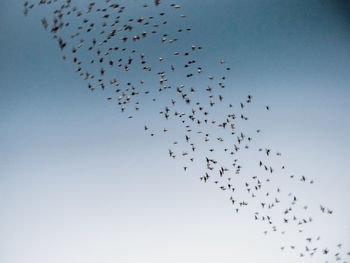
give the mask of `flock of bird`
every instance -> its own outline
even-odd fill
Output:
[[[41,0],[34,3],[26,1],[23,8],[26,16],[35,6],[51,6],[52,13],[41,19],[42,25],[57,42],[64,60],[73,63],[76,72],[85,80],[90,91],[101,90],[105,92],[107,101],[116,103],[120,108],[121,112],[131,119],[143,106],[150,107],[149,103],[156,105],[167,104],[159,110],[161,121],[175,120],[182,126],[176,130],[177,134],[183,131],[183,135],[173,142],[168,150],[169,158],[180,159],[186,173],[196,162],[202,166],[199,177],[202,183],[211,183],[226,195],[236,214],[249,205],[254,208],[253,219],[265,224],[265,234],[276,232],[286,236],[285,224],[292,225],[297,233],[303,236],[303,242],[281,246],[281,250],[294,250],[301,257],[312,256],[318,254],[325,257],[325,262],[337,261],[346,262],[350,252],[344,253],[341,242],[333,248],[318,246],[319,236],[305,233],[307,226],[314,220],[308,213],[308,206],[302,204],[298,197],[291,193],[286,193],[279,187],[269,187],[273,180],[285,174],[289,178],[308,184],[314,184],[313,180],[304,176],[289,175],[285,165],[276,166],[271,164],[283,154],[267,147],[257,147],[252,143],[255,136],[262,132],[258,128],[251,134],[240,129],[248,119],[246,110],[253,101],[253,96],[249,94],[237,106],[227,102],[223,94],[226,87],[227,74],[231,69],[223,58],[218,58],[216,67],[220,74],[208,74],[207,69],[200,61],[203,46],[192,43],[187,45],[189,34],[184,37],[185,41],[181,42],[182,36],[193,31],[186,23],[186,16],[182,14],[180,5],[163,1],[157,0],[142,4],[136,3],[142,13],[137,16],[123,5],[109,0],[88,3],[83,8],[73,4],[71,0]],[[261,158],[256,163],[248,164],[261,168],[261,175],[241,176],[243,165],[240,161],[241,152],[257,151]],[[169,127],[155,130],[150,123],[144,123],[142,128],[151,136],[169,133]],[[329,215],[334,212],[322,204],[319,208],[321,213]],[[159,49],[161,56],[153,57],[151,49]],[[279,211],[279,217],[271,217],[271,211]],[[179,22],[169,24],[178,16]],[[269,111],[271,107],[267,105],[264,110]]]

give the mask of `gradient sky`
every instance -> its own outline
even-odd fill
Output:
[[[22,1],[12,0],[0,0],[0,210],[0,263],[51,263],[140,262],[161,263],[252,262],[271,263],[320,262],[308,258],[301,260],[294,254],[280,252],[281,240],[279,236],[263,236],[263,226],[253,223],[250,212],[235,215],[225,196],[211,185],[202,185],[194,168],[184,175],[181,163],[170,159],[167,153],[172,137],[158,136],[152,138],[143,132],[144,119],[163,127],[155,106],[144,107],[137,118],[128,120],[114,103],[107,103],[102,92],[91,93],[70,64],[63,61],[57,44],[43,28],[39,20],[49,12],[44,7],[36,10],[26,18],[23,14]],[[201,59],[203,65],[215,73],[219,57],[224,57],[232,69],[229,73],[225,95],[227,101],[238,102],[248,94],[253,94],[253,104],[250,110],[250,128],[261,128],[263,133],[256,142],[282,151],[285,164],[295,173],[314,178],[316,182],[312,187],[282,182],[283,187],[298,192],[305,202],[317,207],[321,202],[334,209],[333,217],[325,217],[315,210],[315,232],[327,237],[329,243],[343,242],[345,247],[350,250],[349,172],[350,140],[350,31],[349,6],[340,1],[213,0],[189,1],[179,0],[192,31],[187,42],[195,41],[205,47]],[[144,47],[150,56],[158,57],[157,50],[149,43]],[[263,110],[266,104],[272,106],[269,113]],[[176,124],[168,124],[174,128],[173,135],[177,133]],[[245,156],[247,164],[253,157]],[[129,1],[138,4],[146,1]],[[248,171],[255,171],[253,167],[248,167]]]

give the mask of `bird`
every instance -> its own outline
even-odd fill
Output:
[[[211,74],[209,66],[201,56],[203,47],[193,39],[186,42],[191,44],[182,47],[176,44],[186,35],[191,34],[194,28],[187,24],[181,24],[181,28],[176,27],[179,23],[172,18],[184,19],[180,23],[189,23],[184,14],[174,16],[169,12],[177,12],[182,7],[175,3],[169,3],[173,10],[161,9],[168,3],[158,0],[154,0],[154,5],[147,3],[141,4],[137,2],[121,4],[113,3],[109,0],[89,3],[84,11],[67,0],[59,7],[53,8],[53,12],[43,12],[47,17],[40,18],[45,31],[56,40],[63,59],[74,64],[76,73],[87,83],[89,91],[94,91],[96,87],[101,87],[100,92],[108,93],[103,97],[110,103],[115,103],[130,120],[138,113],[143,112],[143,101],[150,110],[160,107],[163,102],[167,104],[160,115],[164,121],[176,121],[180,128],[174,132],[182,136],[170,140],[171,147],[168,151],[169,157],[176,159],[174,151],[179,152],[178,157],[186,163],[182,165],[184,171],[190,174],[193,170],[188,167],[196,167],[197,156],[206,155],[203,167],[206,172],[199,175],[200,180],[206,183],[211,183],[223,193],[243,192],[257,201],[255,207],[262,215],[254,213],[254,221],[262,221],[270,227],[263,233],[276,232],[280,224],[287,225],[295,224],[295,232],[303,233],[300,227],[313,221],[311,216],[294,215],[298,207],[306,213],[310,210],[303,208],[294,194],[286,202],[278,186],[278,191],[260,193],[277,177],[282,178],[279,173],[286,172],[289,166],[274,164],[276,156],[283,158],[280,151],[274,151],[271,147],[254,145],[254,136],[263,136],[260,128],[252,128],[254,133],[242,131],[246,126],[241,122],[248,121],[249,108],[253,103],[251,93],[244,96],[236,106],[224,92],[228,85],[226,81],[230,77],[232,65],[223,58],[216,58],[222,68],[218,69],[216,74]],[[241,155],[257,150],[263,154],[252,165],[260,167],[267,172],[252,177],[241,185],[235,180],[245,168],[240,161]],[[231,197],[230,201],[236,214],[247,206],[254,206],[254,202]],[[24,2],[24,15],[29,15],[34,7],[44,7],[57,1],[38,0],[36,5]],[[143,128],[151,137],[170,136],[172,132],[170,125],[160,129],[160,133],[151,132],[148,123]],[[133,4],[149,10],[131,15],[124,11]],[[281,220],[275,220],[265,212],[274,211],[283,205],[287,206],[280,211]],[[303,182],[314,183],[309,177],[289,175],[288,178]],[[307,251],[301,250],[297,253],[300,257],[317,252],[307,246]],[[320,205],[322,214],[333,215],[333,209]],[[151,43],[153,52],[147,51],[146,43]],[[225,168],[225,158],[230,161],[230,169]],[[66,27],[71,29],[69,36],[63,32]],[[306,238],[304,242],[311,243],[317,240]],[[329,249],[323,249],[322,254],[328,254]],[[204,88],[197,87],[197,83],[202,83]],[[270,106],[266,104],[265,109],[270,112]],[[291,249],[296,249],[296,245],[291,245]],[[145,116],[148,122],[151,117]],[[156,87],[149,83],[157,83]],[[340,258],[340,254],[336,254],[336,258]],[[150,16],[151,10],[156,11]],[[286,244],[280,250],[285,250]]]

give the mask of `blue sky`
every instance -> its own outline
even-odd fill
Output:
[[[201,183],[198,178],[202,168],[195,166],[184,174],[181,159],[171,160],[168,156],[169,145],[183,134],[176,121],[163,122],[158,113],[168,102],[168,97],[160,96],[156,104],[146,100],[138,115],[131,119],[126,118],[115,103],[106,101],[107,91],[90,92],[85,81],[80,78],[70,63],[64,62],[57,44],[42,27],[39,18],[50,15],[47,7],[38,8],[24,18],[21,1],[1,0],[0,5],[0,80],[0,209],[0,261],[12,263],[71,262],[232,262],[320,262],[318,257],[301,259],[291,251],[280,252],[280,246],[299,242],[299,235],[291,228],[287,237],[272,234],[264,237],[264,226],[253,222],[250,210],[235,214],[225,195],[212,185]],[[169,17],[169,30],[174,30],[188,23],[193,29],[177,44],[180,49],[193,43],[203,46],[203,52],[198,57],[205,72],[220,74],[219,58],[224,58],[232,70],[226,74],[228,79],[223,93],[225,102],[239,103],[249,94],[253,94],[253,103],[247,111],[250,121],[242,126],[247,130],[262,129],[262,134],[253,141],[262,147],[268,146],[282,152],[282,161],[288,168],[288,172],[313,178],[316,183],[311,186],[276,178],[277,182],[285,192],[297,193],[301,200],[310,206],[315,222],[310,231],[323,237],[321,247],[331,247],[341,241],[349,251],[350,245],[349,180],[350,88],[350,27],[346,6],[325,1],[205,1],[179,1],[182,7],[181,12],[187,15],[185,23]],[[257,153],[242,154],[244,166],[242,177],[261,172],[256,165]],[[142,46],[148,57],[155,60],[168,49],[156,49],[150,41]],[[142,130],[146,123],[154,129],[169,128],[169,135],[151,137]],[[334,216],[324,216],[317,210],[319,203],[334,208]],[[130,1],[125,4],[130,7],[128,15],[138,16],[140,1]],[[181,83],[183,77],[174,73],[172,82]],[[132,72],[124,78],[136,78]],[[270,105],[270,112],[264,110],[265,105]],[[205,85],[199,80],[192,85]],[[217,117],[224,113],[219,107]],[[200,93],[196,99],[205,99]]]

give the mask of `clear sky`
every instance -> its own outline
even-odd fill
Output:
[[[177,121],[165,121],[158,113],[168,102],[169,97],[160,96],[156,104],[146,100],[133,120],[122,114],[114,100],[107,102],[108,90],[91,92],[70,63],[64,62],[56,40],[42,27],[40,19],[51,14],[52,9],[45,7],[35,8],[26,18],[23,14],[23,2],[18,0],[0,0],[0,7],[0,263],[49,263],[142,262],[199,263],[214,262],[271,263],[320,262],[320,258],[300,257],[291,250],[281,252],[280,247],[298,243],[299,237],[294,228],[285,227],[289,234],[284,237],[274,233],[263,234],[265,227],[252,219],[253,206],[236,214],[226,196],[212,184],[203,184],[199,179],[203,170],[195,165],[184,174],[182,159],[173,160],[167,155],[173,141],[185,136]],[[310,207],[314,223],[309,232],[323,237],[320,249],[342,243],[346,252],[350,250],[349,174],[350,94],[350,31],[349,6],[341,1],[209,0],[179,1],[181,12],[187,16],[185,22],[168,16],[168,30],[175,30],[189,24],[192,29],[178,44],[179,48],[193,44],[202,45],[204,49],[198,58],[205,73],[220,74],[219,58],[224,58],[231,71],[227,72],[226,89],[222,91],[225,103],[235,103],[235,107],[250,94],[254,97],[248,112],[250,119],[245,128],[249,130],[261,129],[262,133],[253,140],[259,147],[269,147],[282,152],[282,162],[291,174],[304,175],[315,180],[315,184],[307,185],[285,179],[276,179],[282,191],[296,193],[299,199]],[[248,152],[242,156],[244,163],[241,176],[260,173],[256,160],[256,153]],[[142,47],[150,59],[164,56],[167,48],[157,49],[150,39]],[[139,17],[142,10],[135,8],[148,1],[124,1],[128,16]],[[153,138],[143,131],[145,123],[158,132],[165,127],[170,130],[167,136],[157,134]],[[335,210],[331,217],[319,213],[319,203]],[[183,76],[174,72],[172,83],[183,83]],[[158,8],[171,14],[169,5],[162,3]],[[122,81],[138,78],[132,70]],[[159,12],[150,0],[151,11]],[[205,85],[198,80],[190,85]],[[204,100],[204,95],[198,94],[197,100]],[[271,111],[265,111],[265,105],[270,105]],[[84,6],[88,1],[79,1],[79,5]],[[217,116],[225,113],[218,108]]]

